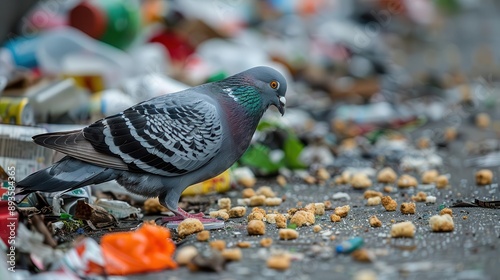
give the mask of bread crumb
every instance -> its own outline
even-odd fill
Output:
[[[271,198],[276,197],[276,195],[272,189],[268,186],[261,186],[263,187],[258,188],[256,192],[257,195],[263,195],[267,198]]]
[[[248,206],[250,203],[250,198],[237,198],[237,205]]]
[[[220,209],[225,209],[229,210],[231,207],[231,202],[230,198],[220,198],[218,201],[218,205]]]
[[[188,245],[190,246],[185,246],[178,249],[176,253],[175,260],[178,264],[179,266],[183,266],[186,265],[191,262],[192,258],[198,254],[198,249],[194,246]]]
[[[417,148],[422,149],[428,149],[430,147],[431,143],[430,139],[426,137],[422,137],[418,139],[416,144]]]
[[[429,196],[431,195],[427,196],[425,202],[428,203],[435,203],[436,201],[436,197],[434,196]]]
[[[332,241],[336,239],[336,236],[335,235],[331,235],[330,238],[331,242]]]
[[[247,231],[249,235],[261,235],[265,234],[265,223],[259,220],[252,220],[248,223],[247,227]]]
[[[350,210],[350,206],[348,205],[343,205],[345,206],[337,207],[334,209],[334,213],[340,217],[346,217]]]
[[[490,116],[486,113],[480,113],[476,115],[475,122],[477,127],[484,129],[489,127],[491,122]]]
[[[287,220],[285,216],[281,214],[277,214],[275,218],[276,222],[276,223],[277,228],[286,228],[287,224]]]
[[[222,240],[214,240],[210,242],[209,241],[209,246],[214,249],[219,251],[223,251],[226,247],[226,241]]]
[[[266,223],[275,224],[276,222],[276,216],[279,214],[271,213],[270,214],[266,214],[265,218],[264,216],[264,221],[268,222]]]
[[[238,242],[236,245],[237,247],[242,248],[249,248],[251,247],[251,243],[247,241],[240,241],[242,242]]]
[[[303,178],[304,182],[311,185],[311,184],[315,184],[317,182],[316,178],[310,175],[306,176]]]
[[[411,197],[412,200],[416,202],[425,202],[427,197],[427,194],[423,192],[419,191],[416,195]]]
[[[286,179],[283,175],[278,175],[276,179],[276,181],[278,184],[279,185],[282,187],[283,187],[287,184],[287,180]]]
[[[156,198],[148,198],[144,203],[144,207],[143,207],[146,214],[160,214],[158,213],[169,211],[168,208],[167,208],[160,204],[158,197],[154,197]]]
[[[391,237],[396,238],[404,237],[413,238],[416,230],[415,226],[412,222],[409,221],[405,222],[397,223],[391,226]]]
[[[412,176],[407,174],[404,174],[400,176],[397,182],[397,184],[399,188],[404,188],[415,187],[419,184],[418,183],[415,177]]]
[[[319,168],[316,173],[316,177],[321,181],[326,181],[330,179],[330,173],[324,168]]]
[[[374,215],[369,218],[369,220],[370,226],[375,227],[380,227],[382,226],[382,222]]]
[[[265,199],[264,204],[264,205],[269,206],[277,206],[281,205],[282,201],[282,199],[281,198],[273,197],[274,198],[269,197]]]
[[[303,226],[307,226],[311,225],[315,223],[315,217],[313,213],[306,211],[303,210],[299,210],[294,214],[290,220],[290,223],[294,224],[299,227]]]
[[[229,215],[226,211],[220,210],[216,211],[212,211],[209,213],[210,217],[215,218],[220,218],[224,220],[225,221],[229,219]]]
[[[317,215],[321,216],[325,214],[325,204],[323,203],[315,203],[315,210],[314,214]]]
[[[400,207],[400,210],[402,214],[415,214],[416,210],[416,204],[412,202],[408,202],[406,203],[402,203]]]
[[[449,232],[454,230],[454,223],[452,218],[453,217],[448,214],[445,214],[441,215],[436,215],[432,216],[429,220],[429,224],[431,228],[432,231],[437,232]]]
[[[440,212],[439,214],[442,215],[447,214],[451,216],[453,215],[453,213],[452,209],[448,208],[443,208]]]
[[[454,127],[447,127],[445,130],[444,135],[445,141],[448,142],[454,141],[457,138],[458,134],[457,129]]]
[[[397,202],[394,200],[389,196],[385,196],[383,197],[382,198],[382,204],[386,211],[395,211],[397,208]]]
[[[381,197],[379,196],[374,196],[376,197],[372,197],[368,198],[367,203],[368,206],[373,206],[380,205],[381,203]]]
[[[271,238],[264,238],[260,240],[260,246],[265,247],[270,247],[272,245],[273,241]]]
[[[252,188],[256,183],[256,178],[254,177],[245,177],[241,178],[236,182],[246,188]]]
[[[492,171],[487,169],[483,169],[478,171],[477,171],[475,175],[477,185],[487,185],[492,183],[493,175]]]
[[[260,206],[264,205],[266,197],[263,195],[256,195],[252,197],[251,196],[249,206]]]
[[[344,185],[349,183],[351,178],[351,173],[348,171],[346,170],[342,172],[341,175],[336,177],[335,179],[335,183],[339,185]]]
[[[202,230],[204,231],[199,232],[196,237],[198,241],[203,242],[207,241],[210,237],[210,232],[207,230]]]
[[[325,207],[325,209],[332,209],[332,205],[331,201],[328,200],[323,202]]]
[[[363,248],[359,249],[358,249],[352,252],[351,255],[353,259],[359,262],[372,262],[373,258],[373,254],[370,253],[367,249]]]
[[[254,190],[255,189],[250,188],[246,188],[242,190],[242,197],[245,198],[250,198],[256,195],[256,194]]]
[[[462,218],[463,220],[467,220],[468,218],[468,216],[463,216]]]
[[[296,230],[292,229],[280,229],[279,232],[279,238],[283,240],[290,240],[297,239],[299,235],[299,234]]]
[[[224,249],[221,253],[223,258],[227,261],[237,261],[241,260],[242,256],[242,254],[241,249],[237,248],[233,248],[231,249]]]
[[[350,182],[352,187],[356,189],[361,189],[368,188],[372,186],[372,182],[365,173],[358,173],[353,175]]]
[[[260,221],[264,220],[264,216],[265,217],[261,212],[252,212],[248,215],[247,219],[248,221],[255,220],[260,220]]]
[[[180,237],[183,238],[191,234],[199,232],[205,229],[204,228],[204,227],[200,220],[193,218],[188,218],[179,223],[179,224],[177,228],[177,231]]]
[[[310,203],[306,205],[303,210],[313,213],[315,213],[316,209],[316,207],[314,203]]]
[[[366,199],[374,197],[380,197],[380,199],[383,195],[382,193],[377,191],[371,190],[366,190],[364,193],[364,198]]]
[[[435,183],[437,178],[439,175],[438,171],[434,169],[430,169],[432,170],[428,170],[422,173],[421,180],[423,184],[431,184]]]
[[[229,217],[232,218],[236,218],[243,217],[246,213],[246,208],[242,206],[238,206],[231,208],[229,211]]]
[[[287,254],[281,254],[279,255],[274,255],[268,258],[267,263],[267,267],[272,269],[281,270],[285,270],[289,268],[290,267],[291,259],[289,255]]]
[[[444,175],[441,175],[436,178],[436,182],[435,183],[437,188],[440,189],[445,188],[449,185],[449,181],[448,176]]]
[[[397,175],[395,171],[391,168],[389,167],[385,167],[379,171],[377,178],[377,181],[380,183],[393,183],[396,181]]]
[[[395,189],[391,186],[384,186],[383,191],[387,193],[392,193],[394,190]]]
[[[322,228],[321,227],[320,225],[315,225],[313,228],[313,232],[316,233],[320,232]]]
[[[330,220],[333,222],[339,222],[341,221],[341,217],[339,215],[335,214],[331,214],[330,216]]]

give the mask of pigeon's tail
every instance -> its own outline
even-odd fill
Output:
[[[100,183],[112,180],[116,178],[117,174],[116,170],[108,168],[96,166],[74,158],[67,156],[51,166],[34,173],[17,183],[18,194],[22,195],[37,191],[48,192],[55,192],[71,190],[88,185]]]

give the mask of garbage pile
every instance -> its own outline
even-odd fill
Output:
[[[327,240],[336,242],[331,231],[315,223],[315,217],[331,214],[326,219],[336,225],[353,210],[346,202],[359,195],[350,191],[374,189],[375,194],[362,194],[368,206],[383,205],[384,210],[415,214],[415,202],[434,204],[441,189],[450,188],[449,168],[479,168],[477,185],[491,185],[494,177],[489,168],[500,165],[498,137],[500,130],[495,112],[500,95],[494,49],[485,44],[467,45],[466,52],[458,47],[466,43],[459,36],[444,38],[457,22],[453,16],[489,8],[469,1],[175,1],[154,0],[48,1],[36,3],[0,45],[0,143],[2,239],[2,264],[0,278],[15,270],[17,279],[74,279],[102,275],[123,275],[160,271],[186,265],[192,271],[223,271],[227,261],[239,261],[242,257],[240,249],[251,245],[242,243],[233,248],[211,242],[209,253],[185,245],[173,259],[177,242],[195,233],[199,241],[208,240],[211,233],[190,220],[174,233],[148,220],[170,213],[154,198],[144,198],[130,193],[115,182],[81,188],[63,193],[33,193],[16,204],[15,182],[63,157],[31,142],[32,135],[81,128],[103,117],[115,114],[137,103],[204,83],[213,82],[258,65],[271,66],[285,75],[289,84],[287,110],[284,118],[278,118],[278,111],[268,111],[253,137],[251,146],[235,165],[220,175],[186,189],[180,204],[182,208],[204,213],[222,220],[243,219],[249,236],[264,235],[269,223],[279,229],[279,240],[297,240],[296,227],[311,226]],[[285,196],[279,197],[268,187],[258,185],[262,180],[280,188],[308,185],[340,187],[322,201],[310,201],[304,206],[260,213],[252,207],[278,207],[287,203]],[[336,254],[351,254],[356,261],[371,262],[378,254],[363,248],[363,238],[354,237],[337,242]],[[301,260],[305,256],[276,249],[266,261],[267,267],[283,271],[289,269],[291,261]],[[449,232],[454,230],[452,214],[445,213],[430,219],[432,231]],[[410,222],[392,224],[390,235],[394,238],[415,236],[415,225]],[[459,141],[466,141],[463,163],[444,154]],[[368,219],[371,227],[380,227],[383,223],[374,215]],[[409,200],[401,204],[389,196],[401,193]],[[242,196],[225,200],[220,196],[241,191]],[[264,248],[271,247],[272,240],[263,238],[259,244]],[[468,135],[486,132],[490,134],[478,140]],[[494,36],[494,28],[485,28],[486,36]],[[334,255],[316,248],[315,254]],[[495,200],[497,194],[480,198]],[[463,130],[463,126],[472,126],[472,132]]]

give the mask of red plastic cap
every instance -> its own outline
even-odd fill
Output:
[[[106,28],[107,21],[107,17],[104,11],[100,10],[99,7],[92,4],[87,1],[83,1],[72,9],[69,14],[69,25],[80,30],[88,35],[93,38],[97,39],[101,37],[104,33]]]

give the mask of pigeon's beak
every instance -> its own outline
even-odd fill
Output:
[[[285,112],[286,98],[283,96],[278,96],[279,100],[279,105],[277,107],[282,116],[283,116]]]

